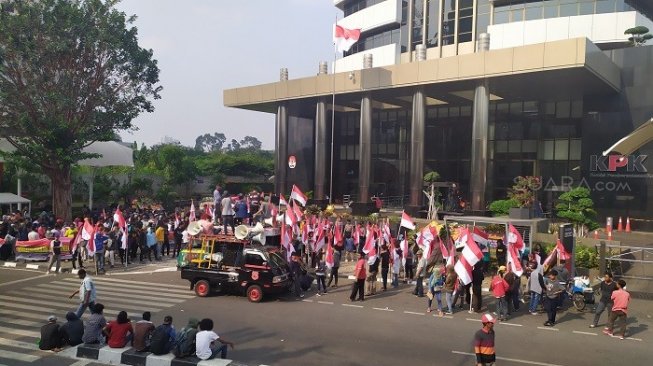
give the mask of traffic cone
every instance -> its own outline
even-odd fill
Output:
[[[595,230],[594,233],[594,239],[599,239],[599,237],[598,230]]]
[[[612,240],[612,232],[610,229],[607,233],[607,238],[608,240]]]
[[[622,219],[620,216],[618,222],[617,231],[619,232],[623,231],[623,228]]]
[[[627,217],[626,223],[625,232],[630,233],[631,231],[631,227],[629,217]]]

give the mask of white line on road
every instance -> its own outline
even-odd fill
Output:
[[[639,338],[625,337],[625,340],[641,341],[643,340]],[[615,335],[611,335],[612,338],[617,338],[621,336]]]
[[[558,328],[544,327],[539,327],[538,325],[537,329],[545,330],[554,331],[559,331],[559,329]]]
[[[409,311],[402,311],[406,314],[417,315],[423,316],[426,314],[422,313]]]
[[[524,326],[521,324],[511,323],[503,322],[499,322],[498,324],[503,325],[519,327],[520,327]]]
[[[45,275],[44,273],[44,275],[33,277],[22,279],[17,280],[8,282],[3,282],[5,283],[0,284],[0,286],[5,286],[17,283],[28,281],[34,279],[46,277],[48,277],[48,275]]]
[[[5,262],[4,265],[4,267],[16,267],[17,265],[17,263],[15,262]]]
[[[317,303],[322,304],[333,305],[334,303],[335,302],[325,301],[317,301]]]
[[[388,307],[384,308],[379,308],[373,307],[375,308],[371,308],[375,310],[384,311],[392,312],[395,310],[391,309],[387,308]]]
[[[360,305],[348,304],[342,304],[342,306],[357,308],[362,308],[365,306]]]
[[[306,302],[311,303],[315,301],[308,299],[307,299],[303,299],[302,302]]]
[[[540,362],[520,359],[507,358],[503,357],[496,357],[497,360],[509,361],[510,362],[520,363],[533,365],[548,366],[562,366],[556,364]],[[475,356],[475,353],[463,352],[452,350],[452,353],[461,355],[470,356]]]
[[[575,331],[572,331],[572,333],[579,334],[595,336],[599,335],[598,334],[589,332],[577,331],[573,330]]]
[[[1,355],[0,357],[8,359],[11,359],[23,362],[33,362],[40,359],[42,357],[22,353],[5,350],[3,350]]]
[[[39,265],[35,264],[26,264],[26,268],[29,269],[39,269]]]
[[[481,321],[480,319],[466,318],[467,321],[481,322]]]
[[[93,361],[94,360],[79,360],[74,363],[68,366],[85,366]]]
[[[0,338],[0,342],[2,345],[20,348],[22,348],[33,351],[38,351],[39,347],[34,343],[33,343],[18,341],[11,339],[4,338]]]

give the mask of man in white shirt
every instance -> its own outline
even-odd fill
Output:
[[[213,320],[206,318],[200,321],[199,326],[200,331],[196,335],[196,356],[202,360],[207,360],[215,358],[219,354],[222,359],[227,358],[227,347],[229,346],[234,350],[234,343],[219,337],[213,330]],[[220,342],[220,345],[216,344],[216,341]]]
[[[76,312],[77,317],[80,318],[88,307],[92,309],[96,299],[96,289],[93,281],[90,276],[87,276],[84,268],[78,270],[78,276],[82,281],[79,289],[69,296],[69,298],[73,298],[75,295],[79,294],[80,304]]]
[[[36,230],[36,225],[33,225],[30,232],[28,234],[28,240],[31,241],[39,240],[41,238]]]
[[[232,235],[235,231],[234,222],[233,220],[234,216],[234,211],[232,205],[232,201],[228,191],[225,190],[223,196],[221,203],[221,213],[224,230],[223,232],[226,236],[227,232],[227,227],[230,226],[232,230]]]

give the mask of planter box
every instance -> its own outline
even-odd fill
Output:
[[[531,219],[532,217],[532,209],[529,207],[525,207],[523,208],[510,208],[509,211],[509,217],[512,219]]]

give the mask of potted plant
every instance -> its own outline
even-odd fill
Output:
[[[540,178],[532,176],[519,176],[515,179],[515,183],[508,193],[509,198],[517,202],[517,207],[510,208],[509,213],[509,217],[515,219],[528,219],[532,218],[532,207],[535,200],[535,190],[540,186]]]

